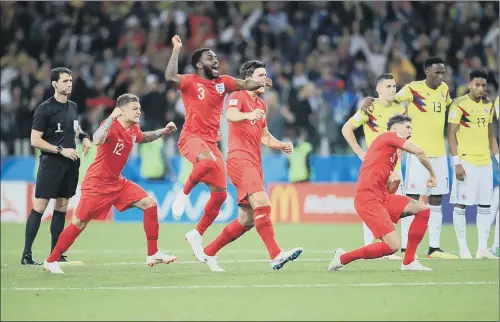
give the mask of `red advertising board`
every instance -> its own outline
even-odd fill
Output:
[[[354,206],[355,184],[321,184],[299,183],[297,184],[271,184],[269,187],[269,194],[272,208],[271,217],[274,222],[309,223],[346,223],[361,222],[360,218],[356,213]]]

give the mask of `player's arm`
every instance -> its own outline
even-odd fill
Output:
[[[495,136],[495,130],[494,126],[492,122],[491,121],[488,125],[488,130],[489,144],[490,150],[494,155],[497,161],[498,163],[499,161],[499,150],[498,143]],[[490,116],[493,117],[493,114]]]
[[[408,103],[412,100],[413,96],[410,90],[409,85],[404,85],[395,95],[395,102],[399,104],[401,106],[405,108],[406,114],[408,113]]]
[[[463,181],[465,178],[465,170],[462,165],[460,158],[458,155],[458,141],[457,136],[458,130],[460,126],[460,121],[463,114],[461,109],[457,105],[452,103],[450,106],[450,109],[448,117],[448,144],[450,152],[453,162],[455,170],[455,175],[458,180]]]
[[[262,81],[258,81],[251,79],[241,80],[243,79],[235,79],[235,89],[238,90],[244,90],[253,91],[265,86],[272,86],[272,80],[268,78],[266,78],[267,79]]]
[[[95,145],[98,146],[102,145],[105,141],[107,137],[109,131],[112,125],[114,120],[119,116],[122,115],[122,109],[120,108],[115,108],[111,114],[99,127],[96,131],[93,136],[93,140]]]
[[[163,136],[171,133],[177,130],[176,126],[173,122],[169,122],[166,126],[165,128],[160,129],[153,131],[151,131],[143,132],[142,141],[141,139],[140,143],[147,143],[152,142],[158,139]]]
[[[180,51],[182,44],[180,37],[176,35],[172,39],[173,48],[172,53],[165,72],[165,80],[175,88],[179,88],[180,84],[180,78],[178,74],[178,59]]]
[[[408,140],[406,140],[402,146],[401,149],[407,152],[415,155],[421,163],[429,172],[431,178],[435,178],[436,176],[433,168],[429,158],[425,152],[423,148],[420,147],[412,142]]]
[[[261,143],[269,147],[270,148],[283,151],[286,153],[291,154],[293,151],[293,147],[292,143],[288,142],[283,142],[275,138],[269,131],[267,127],[266,127],[262,129]]]
[[[363,160],[365,153],[358,143],[354,133],[354,130],[368,121],[368,116],[363,111],[363,106],[368,106],[367,100],[370,98],[367,98],[363,104],[362,108],[356,112],[357,113],[347,121],[342,128],[341,132],[343,136],[355,154],[362,160]]]
[[[254,121],[259,120],[265,117],[264,111],[260,109],[257,109],[251,112],[241,112],[243,102],[238,94],[234,93],[229,97],[226,112],[226,117],[229,122],[240,122],[245,120]]]

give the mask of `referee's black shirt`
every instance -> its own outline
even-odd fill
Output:
[[[53,96],[39,105],[36,109],[33,118],[32,129],[43,132],[42,139],[55,146],[61,146],[64,148],[76,148],[75,135],[78,124],[77,104],[69,100],[65,103],[60,103]],[[41,154],[54,155],[53,153],[41,151]]]

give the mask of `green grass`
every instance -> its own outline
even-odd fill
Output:
[[[1,224],[1,320],[289,320],[499,320],[499,261],[483,260],[423,260],[424,264],[432,268],[433,272],[401,272],[399,261],[376,260],[355,262],[339,272],[328,272],[327,267],[334,248],[343,247],[348,250],[360,246],[362,242],[362,230],[360,225],[278,225],[275,230],[279,244],[284,248],[303,246],[304,252],[298,260],[288,264],[280,271],[271,271],[266,251],[256,232],[252,231],[220,252],[218,256],[225,273],[211,273],[206,265],[195,263],[183,234],[194,226],[181,224],[161,224],[160,246],[167,252],[178,256],[178,262],[170,265],[158,265],[152,268],[140,263],[145,260],[145,239],[141,224],[91,223],[67,254],[70,259],[85,261],[83,266],[64,266],[65,275],[51,275],[43,271],[41,267],[23,267],[19,264],[24,236],[24,225]],[[50,244],[49,225],[43,224],[34,248],[35,259],[40,260],[47,256]],[[445,226],[442,235],[442,248],[451,251],[457,250],[453,227]],[[212,240],[224,225],[213,225],[204,237],[205,244]],[[474,252],[477,244],[474,225],[468,228],[469,246]],[[427,246],[427,236],[418,252],[423,257]],[[472,284],[478,282],[492,282],[489,284]]]

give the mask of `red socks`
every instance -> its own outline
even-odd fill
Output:
[[[210,170],[216,167],[216,162],[211,159],[202,159],[194,165],[189,177],[184,186],[183,189],[184,194],[189,194],[193,188],[197,185]]]
[[[156,206],[145,209],[144,212],[143,225],[146,236],[147,242],[147,255],[150,256],[154,255],[158,250],[158,244],[159,226],[157,210],[157,206]]]
[[[203,216],[198,223],[195,229],[201,234],[202,236],[207,229],[214,221],[218,215],[221,208],[227,196],[226,190],[218,192],[210,192],[211,196],[207,203],[205,207]]]
[[[266,206],[264,207],[259,207],[254,210],[254,217],[255,227],[262,240],[266,246],[269,253],[271,259],[275,258],[280,254],[281,250],[277,244],[275,239],[273,225],[270,218],[271,206]]]
[[[211,243],[204,249],[205,254],[209,256],[215,256],[217,252],[225,246],[238,238],[250,229],[245,227],[239,223],[238,219],[235,219],[228,224],[223,230],[221,234]]]
[[[426,209],[416,214],[414,219],[410,226],[408,234],[408,241],[403,262],[404,265],[408,265],[415,260],[415,254],[417,250],[418,245],[422,240],[425,234],[427,228],[430,215],[430,209]]]
[[[395,253],[387,243],[381,242],[376,242],[378,243],[373,243],[352,251],[344,254],[340,258],[340,262],[344,265],[349,263],[358,259],[371,259],[378,258],[389,255]]]
[[[63,230],[54,249],[47,259],[47,262],[55,262],[59,260],[62,254],[66,252],[74,242],[81,232],[79,228],[72,224],[70,224],[67,228]]]

